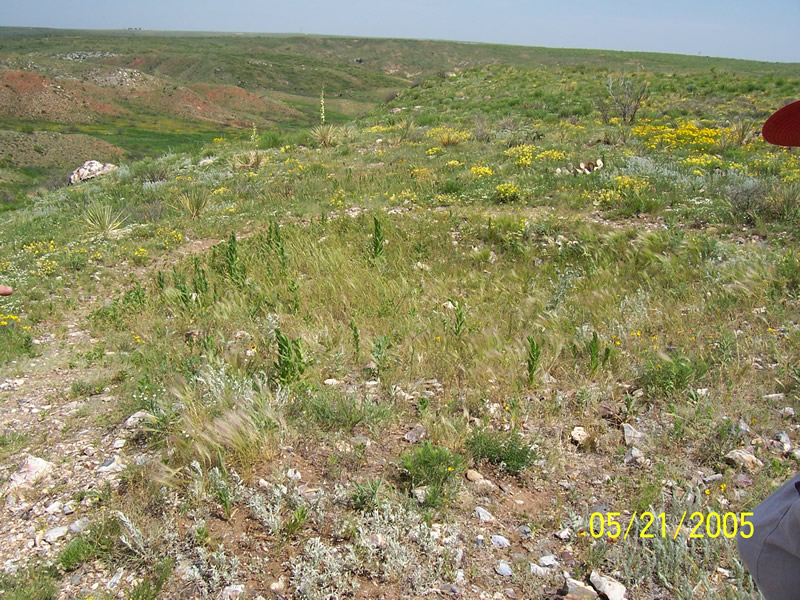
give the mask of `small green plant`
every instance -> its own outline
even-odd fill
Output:
[[[445,447],[433,445],[430,441],[426,441],[416,448],[400,455],[401,478],[410,490],[421,488],[426,488],[423,504],[427,507],[437,507],[449,501],[453,495],[466,465],[464,458]]]
[[[485,460],[500,467],[501,469],[511,473],[519,473],[534,463],[538,458],[537,454],[529,445],[524,443],[520,435],[516,432],[499,432],[483,429],[474,431],[468,440],[466,446],[476,461]]]
[[[379,508],[381,491],[384,483],[384,478],[373,478],[367,480],[362,483],[355,483],[353,491],[350,496],[350,503],[355,510],[366,512]]]
[[[290,339],[277,328],[274,335],[278,345],[278,356],[274,365],[277,375],[277,379],[283,383],[290,383],[296,380],[304,373],[306,365],[305,361],[303,357],[301,343],[300,339]]]
[[[305,503],[296,508],[288,518],[284,524],[283,530],[283,534],[286,539],[294,538],[304,526],[308,519],[308,507]]]
[[[332,124],[322,124],[314,126],[310,131],[310,134],[313,140],[320,146],[325,148],[329,148],[337,145],[341,138],[340,128],[336,125]]]
[[[596,331],[592,334],[592,339],[588,342],[587,347],[589,354],[589,370],[592,375],[594,375],[598,373],[600,369],[606,365],[611,355],[611,348],[607,346],[601,350],[601,346],[599,341],[599,337]]]
[[[120,211],[115,213],[110,205],[98,202],[94,202],[87,207],[83,216],[83,221],[90,235],[106,239],[118,231],[123,225],[125,218]]]
[[[175,200],[175,207],[193,220],[198,220],[209,207],[211,203],[211,194],[204,188],[198,186],[195,186],[181,190],[177,194]]]
[[[228,241],[224,249],[224,264],[227,277],[234,283],[241,286],[245,280],[245,266],[239,257],[238,250],[238,243],[234,232],[232,231]]]
[[[462,303],[455,301],[452,298],[448,301],[453,305],[455,316],[452,326],[453,333],[456,337],[460,337],[466,329],[466,320],[464,307]]]
[[[666,397],[685,390],[688,386],[701,378],[708,368],[706,364],[700,360],[694,361],[676,352],[666,356],[658,356],[650,359],[645,365],[641,378],[641,383],[650,395],[658,395]]]
[[[532,385],[540,360],[542,347],[541,346],[532,335],[527,335],[527,357],[526,361],[527,369],[527,381],[528,385]]]
[[[392,343],[389,336],[377,336],[373,342],[371,354],[374,361],[377,367],[377,371],[380,373],[386,370],[390,363],[389,351],[392,347]]]
[[[371,255],[373,259],[378,259],[383,255],[384,249],[385,239],[382,226],[376,215],[373,219],[374,230],[371,243]]]
[[[349,326],[351,331],[354,351],[356,358],[360,355],[360,335],[359,330],[354,320],[350,320]]]

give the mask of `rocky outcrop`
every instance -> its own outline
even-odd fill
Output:
[[[116,165],[109,163],[104,163],[94,160],[88,160],[80,167],[72,172],[69,177],[69,183],[72,185],[107,174],[107,173],[117,169]]]

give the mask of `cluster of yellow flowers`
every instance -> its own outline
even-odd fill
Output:
[[[710,168],[719,167],[722,165],[722,161],[719,157],[707,154],[702,154],[698,155],[693,155],[686,158],[683,162],[689,166],[704,168]]]
[[[451,160],[447,162],[446,161],[445,166],[450,167],[457,167],[464,166],[462,165],[464,164],[457,160]]]
[[[533,145],[523,144],[508,149],[504,153],[505,156],[514,159],[514,163],[518,166],[529,166],[532,164],[534,155],[535,148]]]
[[[497,200],[501,202],[511,202],[519,199],[520,191],[518,185],[507,183],[496,185],[495,189]]]
[[[144,344],[145,340],[140,337],[135,331],[131,330],[131,332],[134,343],[140,344]]]
[[[19,317],[15,315],[9,314],[4,314],[0,313],[0,326],[7,326],[9,321],[19,321]]]
[[[226,138],[224,137],[217,137],[213,139],[213,143],[221,143],[226,141]]]
[[[43,277],[55,274],[57,272],[58,264],[56,261],[43,257],[37,259],[36,265],[37,267],[35,274],[40,277]]]
[[[43,241],[33,242],[32,243],[23,245],[23,249],[35,255],[35,256],[39,256],[44,254],[51,253],[56,251],[56,247],[53,240],[48,241],[50,242]]]
[[[329,201],[330,205],[336,208],[340,208],[344,205],[345,194],[342,189],[338,189],[334,195]]]
[[[472,174],[477,178],[487,177],[493,175],[493,171],[491,168],[483,166],[472,166],[471,169]]]
[[[0,261],[0,272],[4,272],[9,270],[11,269],[11,265],[10,261]]]
[[[433,175],[432,171],[427,168],[415,168],[410,171],[411,176],[417,179],[421,179],[423,180],[430,179]]]
[[[426,137],[437,140],[441,146],[449,146],[456,145],[462,142],[468,141],[472,137],[470,132],[445,126],[441,126],[430,129],[426,134]]]
[[[704,151],[708,151],[716,145],[721,136],[726,130],[717,128],[699,127],[690,121],[680,121],[677,126],[669,125],[659,125],[645,122],[635,127],[633,133],[636,137],[640,138],[645,146],[652,149],[662,148],[667,150],[681,148]]]
[[[625,175],[620,175],[613,180],[617,190],[623,195],[628,196],[640,194],[650,189],[650,184],[646,179]]]
[[[560,150],[552,149],[543,151],[536,155],[536,160],[553,161],[562,161],[566,159],[566,153]]]
[[[444,149],[438,146],[435,146],[430,148],[425,152],[429,156],[436,156],[440,155],[444,153]]]
[[[375,125],[367,128],[365,131],[371,133],[384,133],[393,131],[396,128],[393,126]]]
[[[216,189],[212,191],[211,195],[214,196],[221,195],[227,192],[229,190],[223,186],[221,187]]]
[[[159,227],[156,231],[156,237],[164,246],[165,250],[169,250],[171,247],[180,245],[183,241],[183,235],[176,230],[172,229]]]
[[[135,249],[133,253],[134,262],[138,263],[143,262],[146,258],[148,254],[147,249],[140,247]]]

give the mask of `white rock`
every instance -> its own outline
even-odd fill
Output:
[[[631,447],[642,439],[645,436],[628,423],[623,423],[623,431],[625,444],[627,447]]]
[[[752,472],[759,470],[763,466],[763,462],[754,456],[750,451],[741,449],[736,449],[726,454],[725,459],[730,463],[738,465]]]
[[[104,175],[118,168],[117,166],[110,163],[104,163],[94,160],[88,160],[83,165],[72,172],[69,177],[69,183],[72,185],[91,179]]]
[[[794,418],[796,415],[794,408],[790,407],[786,407],[782,409],[778,412],[785,418]]]
[[[288,479],[296,481],[300,481],[302,478],[301,474],[298,470],[290,468],[291,469],[288,469],[286,474]]]
[[[62,502],[56,501],[46,507],[45,512],[52,515],[61,512],[62,508]]]
[[[21,486],[31,486],[44,476],[54,469],[55,465],[45,460],[29,454],[21,466],[11,476],[8,483],[2,493],[9,492]]]
[[[474,514],[478,517],[480,521],[485,522],[494,522],[496,519],[489,511],[484,508],[479,506],[476,509]]]
[[[601,575],[593,570],[590,576],[590,581],[593,587],[600,593],[605,595],[608,600],[621,600],[625,599],[626,589],[622,584],[610,577]]]
[[[144,421],[154,421],[155,417],[151,414],[145,411],[138,411],[131,415],[125,422],[124,426],[129,429],[133,428],[137,426]]]
[[[484,479],[483,475],[477,471],[473,469],[468,469],[466,472],[466,477],[469,481],[474,482],[480,481]]]
[[[624,459],[624,464],[628,465],[636,463],[641,465],[644,460],[644,456],[642,452],[637,448],[633,445],[627,452]]]
[[[426,436],[426,430],[424,426],[418,423],[410,430],[404,435],[404,440],[411,443],[415,443],[425,438]]]
[[[559,561],[557,557],[551,554],[544,554],[538,561],[539,565],[543,567],[552,568],[558,566]]]
[[[48,543],[52,544],[65,535],[68,531],[68,526],[59,526],[51,529],[45,532],[43,539]]]
[[[500,535],[492,535],[490,539],[493,546],[498,549],[510,547],[511,545],[510,541],[504,536]]]
[[[775,393],[771,394],[763,395],[763,399],[769,401],[785,400],[785,394],[783,393]]]
[[[542,567],[536,564],[531,562],[530,567],[531,574],[538,577],[543,577],[547,576],[551,573],[550,569]]]
[[[69,515],[75,512],[75,507],[76,503],[74,500],[70,500],[65,504],[64,505],[62,509],[62,513],[65,515]]]
[[[593,589],[580,581],[572,579],[565,572],[565,586],[567,591],[566,600],[594,600],[598,598],[597,592]]]
[[[126,440],[121,438],[114,441],[113,446],[114,449],[120,449],[124,447],[126,443]]]
[[[509,577],[513,575],[513,572],[508,562],[502,560],[497,563],[495,567],[495,572],[499,575]]]
[[[245,590],[245,586],[242,584],[237,584],[235,585],[230,585],[226,587],[221,591],[219,596],[219,600],[237,600],[243,594]]]
[[[338,380],[334,378],[328,378],[323,381],[323,384],[327,386],[336,386],[342,383]]]
[[[279,594],[285,590],[285,579],[282,575],[278,580],[274,581],[270,584],[270,591],[275,594]]]
[[[412,494],[420,505],[426,503],[429,488],[426,486],[422,486],[412,490]]]
[[[584,427],[580,426],[573,427],[571,434],[571,438],[577,445],[582,446],[590,437],[588,433]]]
[[[566,528],[554,534],[556,535],[554,536],[563,541],[567,541],[571,538],[572,534],[572,530],[570,528]]]
[[[125,464],[121,462],[118,456],[114,456],[113,458],[109,458],[104,461],[97,469],[97,474],[104,474],[119,473],[125,469]]]

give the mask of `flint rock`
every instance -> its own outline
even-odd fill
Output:
[[[644,437],[642,433],[637,430],[631,425],[625,422],[622,427],[623,427],[624,440],[627,447],[631,447],[638,442]]]
[[[590,576],[590,581],[592,585],[599,593],[604,595],[609,600],[624,600],[627,589],[622,584],[610,577],[601,575],[593,570]]]
[[[565,598],[568,600],[595,600],[599,597],[596,591],[580,581],[570,578],[565,572],[565,584],[566,594]]]
[[[21,466],[11,476],[8,483],[2,493],[7,493],[21,486],[31,486],[55,468],[55,464],[29,454]]]
[[[741,449],[735,449],[727,454],[725,458],[728,462],[742,467],[751,472],[757,471],[763,467],[763,462],[754,456],[750,451]]]
[[[94,160],[88,160],[83,165],[72,172],[69,177],[69,184],[72,185],[95,178],[102,176],[118,168],[117,166],[110,163],[104,163]]]

